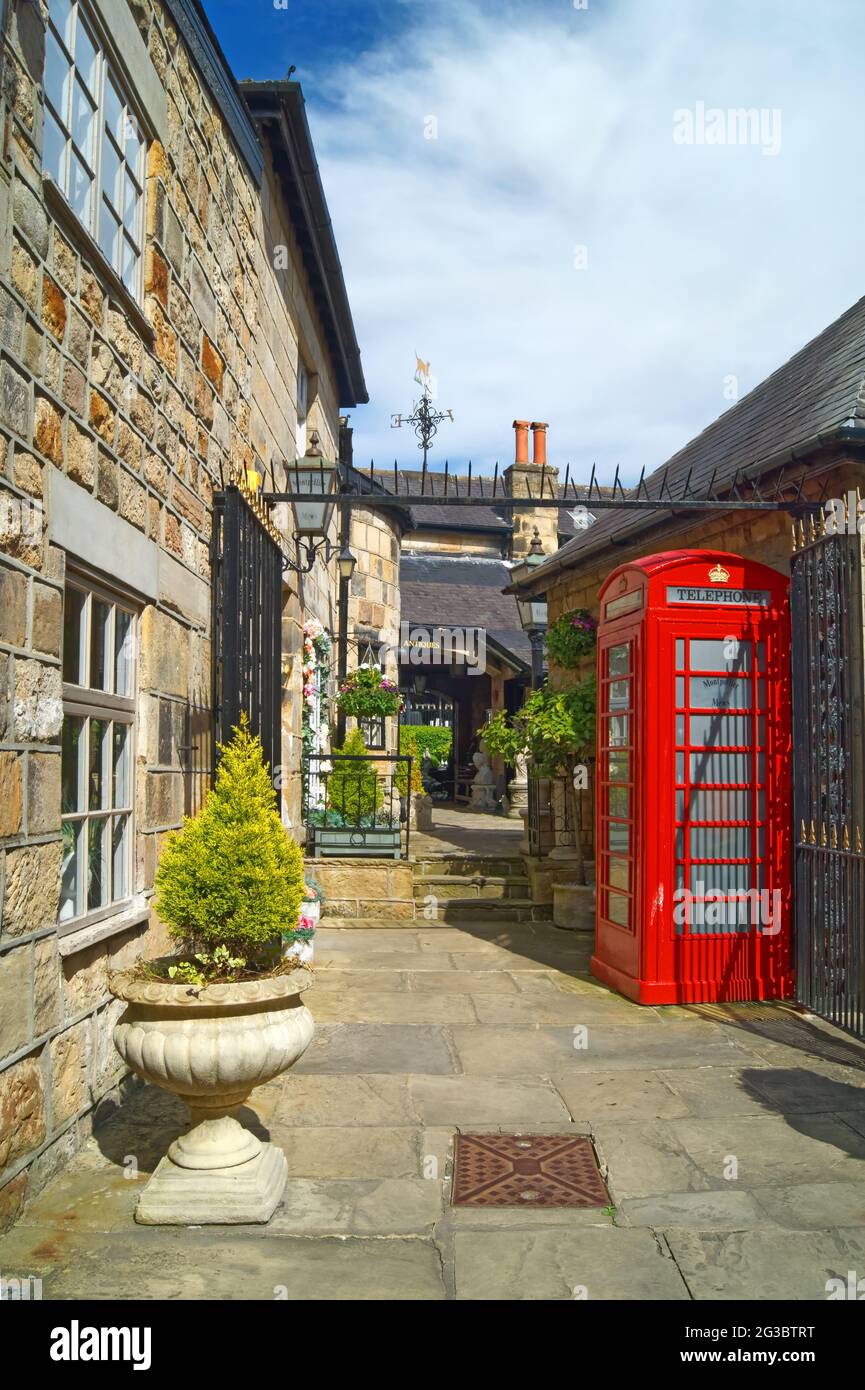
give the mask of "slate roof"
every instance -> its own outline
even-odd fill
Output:
[[[401,619],[425,627],[475,626],[484,628],[492,639],[525,666],[530,665],[531,651],[529,640],[521,628],[516,599],[501,592],[510,581],[510,571],[502,561],[493,558],[402,554],[400,565]]]
[[[664,473],[673,492],[691,474],[690,486],[696,494],[707,488],[715,472],[714,492],[722,495],[729,490],[738,470],[756,477],[833,442],[865,443],[865,301],[864,297],[648,477],[648,495],[660,497]],[[670,514],[662,511],[640,512],[610,510],[600,512],[597,523],[568,542],[533,573],[532,587],[558,570],[575,567],[610,544],[626,544]]]

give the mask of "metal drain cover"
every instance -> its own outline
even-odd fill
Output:
[[[479,1207],[606,1207],[610,1201],[608,1191],[599,1171],[591,1141],[583,1137],[544,1135],[456,1134],[451,1205]]]

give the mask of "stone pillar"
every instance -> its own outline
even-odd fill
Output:
[[[508,783],[507,792],[509,803],[508,817],[512,819],[518,819],[522,818],[525,824],[528,807],[528,784],[527,761],[525,753],[518,753],[515,759],[515,771],[513,779]],[[524,839],[526,834],[524,829]]]

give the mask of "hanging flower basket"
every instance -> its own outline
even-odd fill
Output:
[[[573,669],[579,664],[580,660],[594,649],[597,638],[597,622],[593,616],[583,608],[563,615],[549,627],[546,638],[547,651],[554,663],[561,669]]]
[[[391,717],[399,714],[403,707],[403,699],[395,684],[374,667],[363,666],[352,672],[340,686],[336,702],[341,713],[358,719]]]

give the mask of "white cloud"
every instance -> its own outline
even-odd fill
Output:
[[[356,457],[417,462],[413,437],[389,430],[390,414],[411,404],[415,349],[431,361],[443,405],[454,409],[456,423],[442,425],[436,455],[488,464],[511,460],[514,416],[549,420],[551,459],[586,475],[596,460],[603,478],[621,461],[627,478],[659,463],[725,409],[724,378],[736,376],[742,395],[864,292],[860,251],[863,193],[858,171],[864,8],[837,0],[726,0],[591,0],[585,12],[562,0],[490,8],[473,0],[428,0],[422,25],[329,75],[320,106],[310,91],[311,121],[361,344],[372,404],[354,412]],[[754,146],[683,146],[673,143],[674,110],[707,107],[779,109],[782,145],[774,158]],[[438,139],[423,138],[427,116],[437,117]],[[575,247],[587,247],[587,269],[574,269]]]

